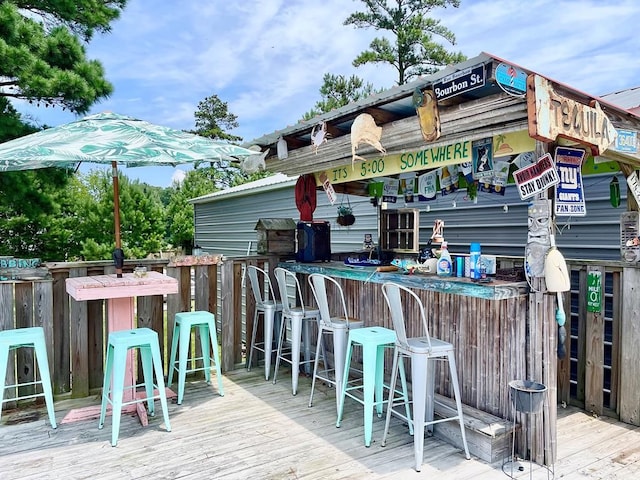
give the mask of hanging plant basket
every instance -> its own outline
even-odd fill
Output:
[[[355,217],[353,214],[349,213],[349,214],[342,215],[338,215],[337,219],[336,220],[339,225],[344,226],[349,226],[354,224],[355,222]]]
[[[338,215],[336,221],[339,225],[344,226],[349,226],[355,224],[355,217],[352,212],[352,208],[347,197],[348,202],[345,206],[344,201],[344,195],[343,199],[340,205],[338,206],[337,211]]]

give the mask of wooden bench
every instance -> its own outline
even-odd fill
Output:
[[[463,410],[465,433],[468,447],[471,454],[485,461],[492,463],[503,460],[510,456],[512,436],[513,422],[463,404]],[[458,421],[449,421],[434,425],[434,435],[462,449],[463,445]],[[435,416],[442,418],[451,415],[449,408],[456,412],[455,399],[436,394]],[[516,429],[520,427],[516,424]]]

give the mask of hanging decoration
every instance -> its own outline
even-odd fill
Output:
[[[265,159],[269,152],[268,147],[265,152],[261,152],[260,147],[256,145],[253,145],[247,149],[261,153],[261,155],[252,155],[245,158],[241,160],[240,164],[241,168],[245,173],[250,174],[258,172],[260,169],[265,170],[266,168]]]
[[[349,197],[347,195],[347,204],[344,203],[345,195],[343,195],[341,202],[337,209],[338,215],[336,221],[339,225],[344,226],[349,226],[354,224],[355,220],[350,203]]]
[[[418,178],[418,201],[427,201],[436,199],[437,187],[437,175],[436,171],[432,171],[421,175]]]
[[[545,257],[551,245],[550,232],[551,218],[551,202],[547,199],[536,199],[531,202],[528,208],[528,232],[527,241],[525,249],[525,274],[528,279],[544,277]]]
[[[412,100],[418,116],[422,135],[426,142],[432,142],[441,137],[441,128],[436,97],[432,89],[428,89],[423,91],[416,89],[413,95]]]
[[[473,173],[474,179],[480,180],[493,177],[493,153],[492,148],[493,138],[484,138],[486,139],[477,140],[472,142],[472,151]]]
[[[283,136],[278,137],[277,146],[277,155],[279,160],[282,160],[288,158],[288,148],[287,143]]]
[[[313,126],[311,133],[311,142],[314,149],[316,155],[319,148],[324,142],[325,144],[328,140],[328,135],[327,131],[326,122],[322,122]],[[316,132],[316,127],[318,129]]]
[[[414,172],[401,174],[399,177],[400,186],[399,187],[399,195],[404,196],[405,203],[411,203],[415,201],[414,192],[415,194],[416,176]]]
[[[610,202],[613,207],[616,208],[620,205],[620,187],[619,182],[616,176],[614,176],[610,183],[609,187],[610,191]]]
[[[361,143],[365,143],[376,149],[385,156],[386,151],[381,143],[382,127],[377,126],[374,119],[370,114],[362,113],[356,117],[351,127],[352,164],[352,169],[356,159],[363,161],[367,159],[356,154],[356,150]]]
[[[459,186],[458,169],[457,165],[451,165],[445,166],[437,170],[438,178],[440,185],[440,189],[441,195],[448,195],[458,190]]]
[[[316,190],[316,184],[315,177],[310,174],[306,174],[299,177],[296,183],[294,192],[295,194],[295,200],[297,208],[300,213],[300,221],[313,221],[313,214],[316,208],[317,201]]]
[[[557,299],[556,321],[558,325],[558,337],[557,352],[558,358],[563,359],[566,355],[565,343],[566,339],[566,331],[565,327],[566,319],[563,302],[563,296],[562,292],[570,291],[570,279],[566,262],[563,255],[557,248],[555,244],[555,236],[552,232],[550,236],[550,247],[546,254],[544,267],[545,283],[547,291],[556,293]]]

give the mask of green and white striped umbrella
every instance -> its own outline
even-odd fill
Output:
[[[245,157],[261,153],[231,144],[221,142],[114,113],[105,112],[89,116],[73,122],[44,130],[0,144],[0,171],[15,171],[53,167],[71,167],[81,162],[104,163],[115,163],[129,167],[161,165],[175,165],[200,161],[227,160],[241,160]]]
[[[117,254],[122,256],[120,233],[119,194],[117,171],[118,164],[129,167],[163,165],[176,165],[201,161],[226,160],[244,162],[248,157],[259,158],[261,153],[231,144],[212,140],[207,138],[109,112],[104,112],[62,125],[47,129],[0,144],[0,172],[28,170],[50,167],[72,168],[82,162],[112,164],[114,195],[115,242],[114,261]],[[116,261],[117,273],[121,271]]]

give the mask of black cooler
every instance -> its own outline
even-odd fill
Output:
[[[327,221],[317,221],[305,222],[301,221],[297,223],[296,236],[296,242],[297,246],[296,253],[296,261],[301,262],[314,262],[331,261],[330,231],[330,223]]]

